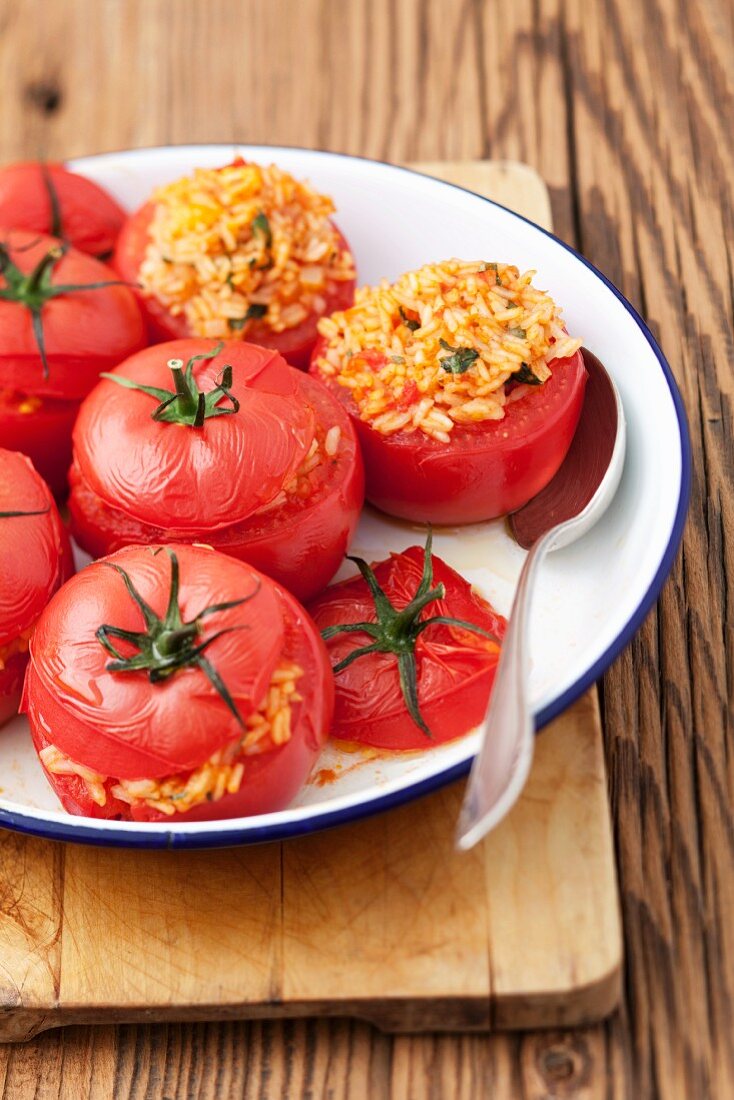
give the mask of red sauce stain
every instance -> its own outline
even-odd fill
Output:
[[[335,781],[338,777],[336,772],[332,769],[324,768],[317,771],[312,782],[317,786],[322,787]]]

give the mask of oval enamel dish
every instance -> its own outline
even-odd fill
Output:
[[[531,625],[531,691],[538,729],[554,718],[599,677],[632,637],[653,605],[676,554],[685,521],[690,477],[689,445],[683,406],[668,364],[643,320],[609,281],[570,247],[515,213],[470,192],[402,168],[358,158],[292,148],[207,145],[160,148],[101,155],[71,162],[70,167],[104,186],[127,210],[137,208],[155,187],[200,166],[225,165],[236,152],[254,161],[277,164],[334,197],[338,221],[355,253],[359,283],[371,283],[446,257],[498,260],[537,270],[537,285],[549,291],[562,308],[568,329],[602,360],[620,390],[628,427],[628,449],[622,481],[614,502],[599,524],[576,544],[552,555],[542,569]],[[258,817],[196,823],[123,823],[66,816],[42,775],[23,719],[17,718],[0,733],[0,826],[54,838],[95,844],[146,847],[210,847],[276,840],[355,820],[422,795],[466,773],[476,748],[475,735],[422,753],[365,757],[328,747],[319,766],[331,781],[309,783],[290,809]],[[434,551],[479,588],[500,612],[507,615],[524,554],[508,537],[503,520],[435,532]],[[424,541],[425,529],[378,515],[368,508],[363,515],[351,550],[371,561]]]

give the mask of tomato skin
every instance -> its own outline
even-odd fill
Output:
[[[38,751],[51,742],[77,762],[110,777],[108,786],[120,778],[160,778],[198,768],[215,750],[241,734],[239,726],[199,668],[181,669],[163,684],[151,684],[144,673],[110,673],[105,669],[109,656],[89,632],[100,617],[128,625],[136,613],[117,573],[97,562],[76,577],[72,591],[65,591],[42,617],[33,640],[23,702]],[[294,661],[304,670],[298,687],[302,699],[292,703],[290,741],[245,758],[245,780],[238,792],[170,817],[142,805],[133,807],[108,795],[106,806],[98,806],[79,777],[46,774],[68,812],[93,817],[168,821],[202,820],[266,812],[284,807],[302,786],[323,744],[333,712],[333,680],[324,646],[308,614],[289,594],[262,575],[205,547],[175,546],[181,566],[180,603],[185,620],[192,617],[190,609],[253,591],[254,597],[240,608],[217,612],[212,629],[243,622],[249,629],[235,630],[213,642],[207,652],[245,718],[262,700],[274,669],[281,660]],[[160,614],[168,555],[153,555],[148,547],[132,547],[113,558],[127,570],[145,598]]]
[[[28,661],[28,653],[16,653],[4,662],[4,667],[0,668],[0,726],[17,715],[22,692],[23,681]]]
[[[0,168],[0,224],[30,231],[35,235],[51,233],[53,220],[50,198],[44,176],[45,170],[57,195],[64,237],[76,249],[97,257],[107,255],[113,250],[118,234],[126,216],[121,206],[104,190],[91,180],[72,172],[59,163],[22,162]]]
[[[12,652],[33,628],[40,614],[52,595],[73,572],[73,560],[68,537],[48,488],[25,455],[0,448],[0,512],[18,511],[41,512],[37,515],[0,517],[0,654],[9,647],[12,654],[0,660],[0,724],[17,713],[24,674],[28,659],[25,642],[19,652]]]
[[[42,514],[0,518],[0,646],[5,646],[32,627],[53,593],[74,570],[68,537],[49,489],[25,456],[17,452],[0,449],[0,512],[19,511],[37,511]]]
[[[332,736],[393,750],[425,749],[460,736],[478,724],[484,716],[499,657],[499,644],[506,630],[506,621],[457,573],[434,554],[434,585],[445,584],[445,597],[430,604],[420,618],[446,615],[472,623],[495,635],[497,643],[470,632],[443,625],[433,626],[421,633],[415,647],[419,708],[433,736],[429,740],[407,711],[400,687],[397,659],[393,653],[376,653],[360,657],[335,675],[336,699]],[[338,624],[376,621],[374,603],[363,578],[356,577],[330,587],[308,606],[319,630]],[[414,597],[421,578],[424,550],[413,546],[374,567],[378,581],[395,608],[403,608]],[[340,633],[326,642],[332,667],[356,649],[373,641],[367,633]]]
[[[307,499],[291,501],[277,508],[235,518],[235,508],[247,489],[244,482],[240,490],[235,474],[229,477],[236,501],[226,507],[231,521],[215,527],[192,528],[189,537],[206,543],[265,572],[304,601],[323,588],[338,570],[355,530],[364,498],[364,478],[361,456],[350,420],[342,407],[318,381],[282,365],[289,379],[295,380],[296,401],[313,411],[314,418],[326,431],[337,425],[341,430],[339,446],[333,460],[322,463],[314,473],[314,487]],[[75,460],[70,472],[72,529],[79,544],[93,556],[102,556],[131,543],[168,543],[182,536],[179,530],[148,519],[168,513],[164,501],[169,489],[162,482],[156,496],[150,496],[151,461],[130,461],[129,434],[134,407],[140,409],[145,430],[151,429],[164,456],[167,438],[198,445],[199,439],[192,429],[150,422],[150,412],[155,406],[152,399],[106,382],[85,401],[75,434]],[[89,433],[94,430],[104,447],[119,445],[123,460],[111,482],[112,488],[103,499],[97,488],[100,465],[89,445]],[[116,486],[121,483],[134,489],[136,473],[144,478],[149,499],[145,512],[133,493],[125,510],[115,506]],[[151,349],[136,358],[194,355],[214,342],[198,340]],[[231,358],[236,366],[233,392],[237,392],[237,361],[247,356],[249,345],[238,342],[228,345],[211,367],[213,376],[222,370],[219,364]],[[211,465],[215,480],[220,481],[219,469],[244,468],[235,451]],[[217,418],[212,429],[220,434],[235,430],[238,416]],[[192,487],[184,494],[193,501],[214,496],[205,480],[197,488]],[[120,420],[111,426],[109,397],[114,388],[120,401]],[[274,407],[279,418],[285,414],[282,397]],[[180,488],[171,515],[181,513]],[[192,465],[184,452],[182,480]],[[157,460],[162,469],[171,467],[169,458]],[[248,447],[257,446],[252,434]],[[130,374],[123,364],[121,373]]]
[[[29,309],[20,302],[0,300],[0,388],[66,400],[81,400],[95,384],[101,371],[108,370],[145,344],[145,327],[133,292],[126,286],[115,285],[101,288],[68,293],[46,301],[42,310],[44,338],[48,364],[48,377],[44,377],[43,367]],[[115,272],[97,260],[70,248],[55,265],[51,279],[52,285],[74,285],[116,280]],[[20,230],[0,228],[0,239],[6,242],[11,259],[24,274],[29,274],[48,251],[60,243],[54,239]]]
[[[442,524],[463,524],[488,520],[515,511],[545,487],[558,470],[570,446],[580,416],[587,376],[580,351],[572,357],[553,362],[551,379],[538,388],[529,388],[525,396],[507,405],[504,419],[469,427],[455,425],[450,444],[443,444],[418,431],[410,433],[403,431],[388,436],[378,432],[360,418],[348,390],[332,379],[322,379],[350,411],[365,461],[367,500],[388,514],[415,521]],[[323,345],[317,346],[312,361],[312,372],[319,374],[315,363]]]
[[[317,325],[321,314],[311,313],[300,325],[280,333],[275,332],[262,322],[255,322],[247,330],[247,341],[278,351],[290,365],[302,370],[308,370],[311,353],[318,338]],[[135,283],[149,243],[149,227],[155,211],[154,204],[150,202],[128,217],[120,233],[112,263],[122,278],[128,282]],[[191,337],[188,323],[183,315],[174,315],[154,297],[138,293],[139,301],[146,318],[151,343]],[[324,294],[326,304],[323,315],[346,309],[353,303],[356,280],[330,282]],[[337,230],[341,248],[349,248],[348,243],[341,233]]]
[[[49,398],[29,400],[28,395],[0,389],[0,438],[8,449],[21,452],[31,459],[37,471],[45,480],[58,500],[64,497],[68,490],[67,475],[71,459],[72,448],[71,443],[72,428],[78,412],[78,403],[58,401]],[[23,412],[23,405],[35,405],[39,406]]]

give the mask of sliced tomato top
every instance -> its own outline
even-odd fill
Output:
[[[438,624],[424,630],[418,637],[415,650],[419,707],[428,713],[433,703],[461,706],[461,692],[467,681],[484,672],[491,657],[494,661],[499,654],[499,644],[476,633],[453,626]],[[412,725],[401,689],[397,657],[392,653],[375,652],[356,659],[336,677],[336,704],[335,725],[343,737],[350,727],[357,731],[401,715]],[[433,556],[433,585],[445,585],[445,596],[429,604],[420,617],[447,616],[473,623],[501,640],[507,623],[471,587],[466,580],[439,558]],[[374,601],[364,580],[359,576],[328,588],[308,606],[320,631],[338,624],[376,621]],[[392,604],[400,610],[413,599],[420,584],[424,561],[424,549],[414,546],[373,567],[378,582]],[[373,640],[366,632],[338,633],[326,644],[333,667],[354,650],[367,645]]]
[[[37,680],[43,701],[42,714],[54,743],[71,758],[102,773],[123,778],[157,777],[194,768],[242,731],[238,721],[203,670],[193,665],[179,669],[166,679],[152,683],[146,671],[109,671],[110,656],[95,634],[102,624],[136,632],[144,630],[144,617],[112,562],[126,571],[136,590],[159,616],[164,616],[170,595],[172,563],[168,550],[152,547],[129,547],[84,569],[57,593],[40,619],[31,644],[31,675],[25,691],[32,690],[31,680]],[[207,607],[248,597],[240,606],[207,615],[200,623],[200,640],[225,630],[206,650],[206,657],[226,687],[243,720],[259,706],[282,650],[285,630],[277,586],[246,564],[206,548],[175,544],[168,549],[176,554],[180,568],[179,604],[184,622],[192,621]],[[120,652],[127,657],[137,651],[129,642],[119,641]]]
[[[36,161],[12,164],[0,169],[0,224],[31,231],[35,234],[58,234],[80,251],[99,257],[109,254],[114,248],[117,237],[126,216],[125,212],[109,194],[93,181],[70,171],[58,162],[45,164]],[[58,206],[58,222],[53,206],[52,191]]]
[[[70,551],[67,538],[49,488],[26,457],[18,452],[0,449],[0,513],[19,512],[36,512],[41,514],[16,516],[0,514],[0,646],[16,638],[33,625],[61,580],[70,570]]]
[[[206,419],[200,428],[153,420],[152,415],[159,402],[149,395],[103,379],[82,405],[74,432],[74,456],[89,485],[108,503],[134,517],[183,534],[218,529],[243,520],[274,498],[295,472],[311,446],[315,430],[315,413],[300,391],[300,375],[275,352],[238,341],[228,341],[215,358],[197,361],[193,373],[199,391],[211,391],[221,379],[225,366],[232,366],[231,394],[239,403],[239,411]],[[166,363],[172,359],[188,360],[217,348],[217,340],[191,339],[153,346],[121,364],[114,373],[139,383],[173,391],[172,374]],[[222,395],[221,408],[232,408],[231,402]]]
[[[323,293],[324,307],[321,314],[312,313],[299,325],[278,333],[263,322],[253,322],[248,328],[246,334],[249,341],[274,349],[284,356],[290,364],[304,370],[308,368],[310,355],[318,336],[317,326],[320,316],[346,309],[353,303],[356,280],[330,280]],[[155,212],[155,203],[148,202],[130,216],[125,223],[119,236],[113,260],[114,267],[125,281],[136,282],[149,242],[149,227]],[[140,300],[148,321],[151,339],[166,340],[190,336],[189,325],[184,314],[174,314],[154,296],[140,294]],[[335,226],[339,242],[343,249],[349,249],[348,242]]]
[[[0,299],[0,388],[78,401],[92,388],[100,372],[109,369],[145,344],[145,327],[135,296],[126,285],[110,285],[97,288],[73,290],[47,300],[40,311],[48,370],[44,371],[31,309],[21,302]],[[51,285],[86,286],[90,284],[114,282],[119,278],[110,268],[88,255],[69,247],[54,266],[50,277]],[[0,228],[0,241],[7,249],[11,260],[23,274],[29,274],[50,250],[61,245],[56,239],[21,230]]]

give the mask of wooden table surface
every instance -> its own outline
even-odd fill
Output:
[[[0,158],[4,161],[41,153],[51,158],[164,142],[227,141],[301,144],[398,161],[488,157],[521,159],[536,167],[550,185],[556,230],[605,271],[647,318],[671,362],[689,412],[694,464],[691,512],[683,547],[657,609],[603,681],[603,713],[627,952],[624,1007],[608,1024],[570,1033],[389,1038],[362,1024],[335,1021],[69,1029],[0,1052],[1,1097],[303,1098],[424,1100],[677,1097],[724,1100],[734,1094],[733,1002],[734,994],[734,751],[729,693],[734,675],[733,585],[732,238],[734,7],[730,0],[515,0],[55,0],[0,0]]]

